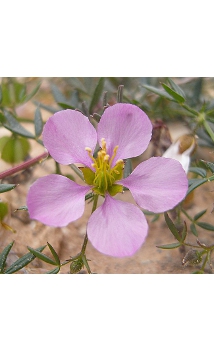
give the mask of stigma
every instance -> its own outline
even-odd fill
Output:
[[[122,192],[124,186],[120,185],[117,185],[115,182],[122,179],[123,175],[124,163],[122,159],[117,160],[114,166],[112,166],[114,160],[116,156],[119,145],[114,146],[113,152],[111,156],[107,153],[107,146],[106,141],[103,137],[101,140],[101,147],[97,154],[97,157],[95,158],[92,153],[92,149],[89,147],[85,147],[85,149],[88,153],[89,156],[92,161],[91,165],[94,170],[94,176],[91,173],[90,182],[92,175],[93,177],[93,186],[92,190],[97,194],[104,195],[107,191],[110,195],[114,195],[119,192]],[[88,178],[85,178],[86,183]]]

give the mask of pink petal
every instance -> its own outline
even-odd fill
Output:
[[[116,200],[110,196],[107,196],[102,206],[99,207],[89,218],[87,230],[88,237],[94,247],[99,251],[104,254],[117,257],[131,256],[139,249],[144,242],[147,235],[148,225],[145,217],[141,210],[136,206],[132,204],[118,200]]]
[[[184,199],[186,195],[188,187],[188,182],[187,177],[180,163],[173,159],[169,159],[158,157],[153,157],[138,165],[132,173],[131,175],[117,182],[129,188],[137,204],[143,208],[156,213],[166,211],[171,209]]]
[[[87,166],[90,166],[92,162],[84,148],[89,146],[93,151],[96,145],[97,141],[97,136],[96,131],[92,125],[86,117],[81,113],[77,111],[71,110],[64,110],[56,113],[51,117],[48,120],[44,127],[43,134],[43,141],[44,145],[47,149],[52,157],[58,162],[62,164],[66,165],[74,163],[81,163]]]
[[[89,191],[89,186],[81,186],[61,175],[52,174],[38,179],[30,188],[27,198],[27,205],[30,216],[31,219],[35,219],[49,226],[62,227],[82,216],[85,205],[85,194]]]
[[[113,165],[115,164],[116,160],[121,159],[125,159],[137,156],[143,153],[146,149],[148,145],[151,138],[152,129],[152,125],[147,115],[138,107],[134,105],[130,104],[123,103],[119,103],[107,108],[104,112],[98,125],[97,134],[98,132],[98,141],[101,146],[101,139],[105,138],[107,145],[107,151],[110,156],[113,154],[113,150],[116,145],[120,146],[119,147],[116,156],[114,160]]]

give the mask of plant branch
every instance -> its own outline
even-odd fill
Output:
[[[7,170],[0,173],[0,179],[3,179],[7,177],[15,174],[20,171],[24,170],[34,165],[39,162],[43,161],[45,159],[49,156],[49,153],[47,152],[45,152],[40,155],[32,159],[26,161],[18,165],[13,167],[13,168]]]

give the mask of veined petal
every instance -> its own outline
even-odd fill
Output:
[[[125,159],[133,157],[138,156],[143,153],[146,149],[148,145],[151,138],[152,129],[152,125],[147,115],[138,107],[134,105],[130,104],[123,103],[119,103],[114,105],[107,108],[104,112],[98,125],[97,131],[99,144],[101,145],[101,139],[105,138],[107,146],[107,152],[111,157],[113,153],[114,148],[117,144],[119,147],[116,156],[113,162],[113,166],[118,159]]]
[[[97,142],[97,135],[95,129],[86,117],[81,113],[77,111],[71,110],[64,110],[56,113],[51,117],[48,120],[44,127],[43,134],[43,141],[44,145],[47,149],[52,157],[58,162],[62,164],[66,165],[74,163],[81,163],[87,166],[91,166],[92,162],[88,155],[88,152],[85,151],[85,147],[91,148],[93,152]]]
[[[85,205],[85,194],[89,191],[90,187],[88,186],[81,186],[61,175],[52,174],[38,179],[30,188],[27,198],[27,205],[29,213],[31,219],[35,219],[49,226],[62,227],[82,216]]]
[[[143,208],[156,213],[163,212],[171,209],[184,199],[188,188],[188,180],[184,170],[179,162],[173,159],[169,159],[160,157],[153,157],[138,165],[128,177],[117,182],[127,187],[128,187],[138,205]]]
[[[89,219],[87,230],[88,237],[94,247],[99,251],[104,254],[117,257],[131,256],[139,249],[144,242],[148,231],[148,225],[145,217],[141,210],[135,205],[115,199],[110,196],[106,196],[104,203],[93,213]]]

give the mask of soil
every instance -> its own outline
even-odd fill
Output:
[[[61,262],[75,255],[80,251],[86,231],[86,226],[91,210],[91,203],[86,204],[84,215],[81,218],[64,228],[54,228],[43,225],[42,223],[30,220],[27,211],[15,211],[17,208],[26,205],[26,197],[29,187],[37,178],[54,172],[54,161],[51,159],[38,164],[23,172],[18,174],[12,179],[6,179],[2,182],[14,183],[16,181],[19,185],[13,190],[9,192],[1,194],[1,200],[9,202],[11,213],[5,220],[10,226],[16,230],[16,234],[0,228],[0,252],[7,245],[14,240],[15,242],[9,255],[6,263],[9,265],[23,255],[28,253],[27,246],[34,248],[50,243],[58,253]],[[181,262],[188,250],[177,249],[169,250],[157,248],[156,246],[176,242],[165,223],[164,216],[160,214],[160,218],[156,222],[152,222],[152,216],[147,216],[149,224],[149,233],[145,243],[134,256],[126,258],[115,258],[101,254],[88,242],[86,253],[92,273],[105,274],[188,274],[193,272],[198,268],[190,266],[183,266]],[[207,208],[207,212],[202,220],[213,224],[214,183],[211,182],[199,187],[195,190],[194,197],[188,208],[189,215],[193,215]],[[36,258],[34,261],[17,273],[42,274],[51,270],[53,266],[47,264]],[[214,240],[214,232],[198,229],[199,237],[200,241],[207,244],[213,244]],[[173,139],[184,132],[186,126],[174,124],[168,125]],[[204,159],[214,162],[214,154],[208,149],[203,148],[198,150],[198,157]],[[35,105],[28,103],[18,111],[24,116],[34,116]],[[34,157],[44,152],[44,147],[31,140],[31,149],[30,156]],[[116,195],[122,200],[134,202],[131,195],[128,191],[123,194]],[[196,245],[196,238],[189,230],[190,222],[187,221],[188,233],[188,241]],[[71,173],[79,184],[80,181],[68,166],[62,166],[61,169],[64,174]],[[0,167],[1,171],[8,169],[12,166],[0,160]],[[62,266],[60,273],[65,274],[69,273],[69,265]],[[51,115],[47,112],[42,112],[44,121]],[[9,131],[2,129],[0,136],[11,133]],[[25,127],[32,132],[32,124],[26,124]],[[205,272],[212,273],[212,269],[207,265]],[[44,253],[49,255],[49,249],[45,248]],[[137,158],[134,165],[143,159]],[[80,273],[86,273],[85,269]]]

